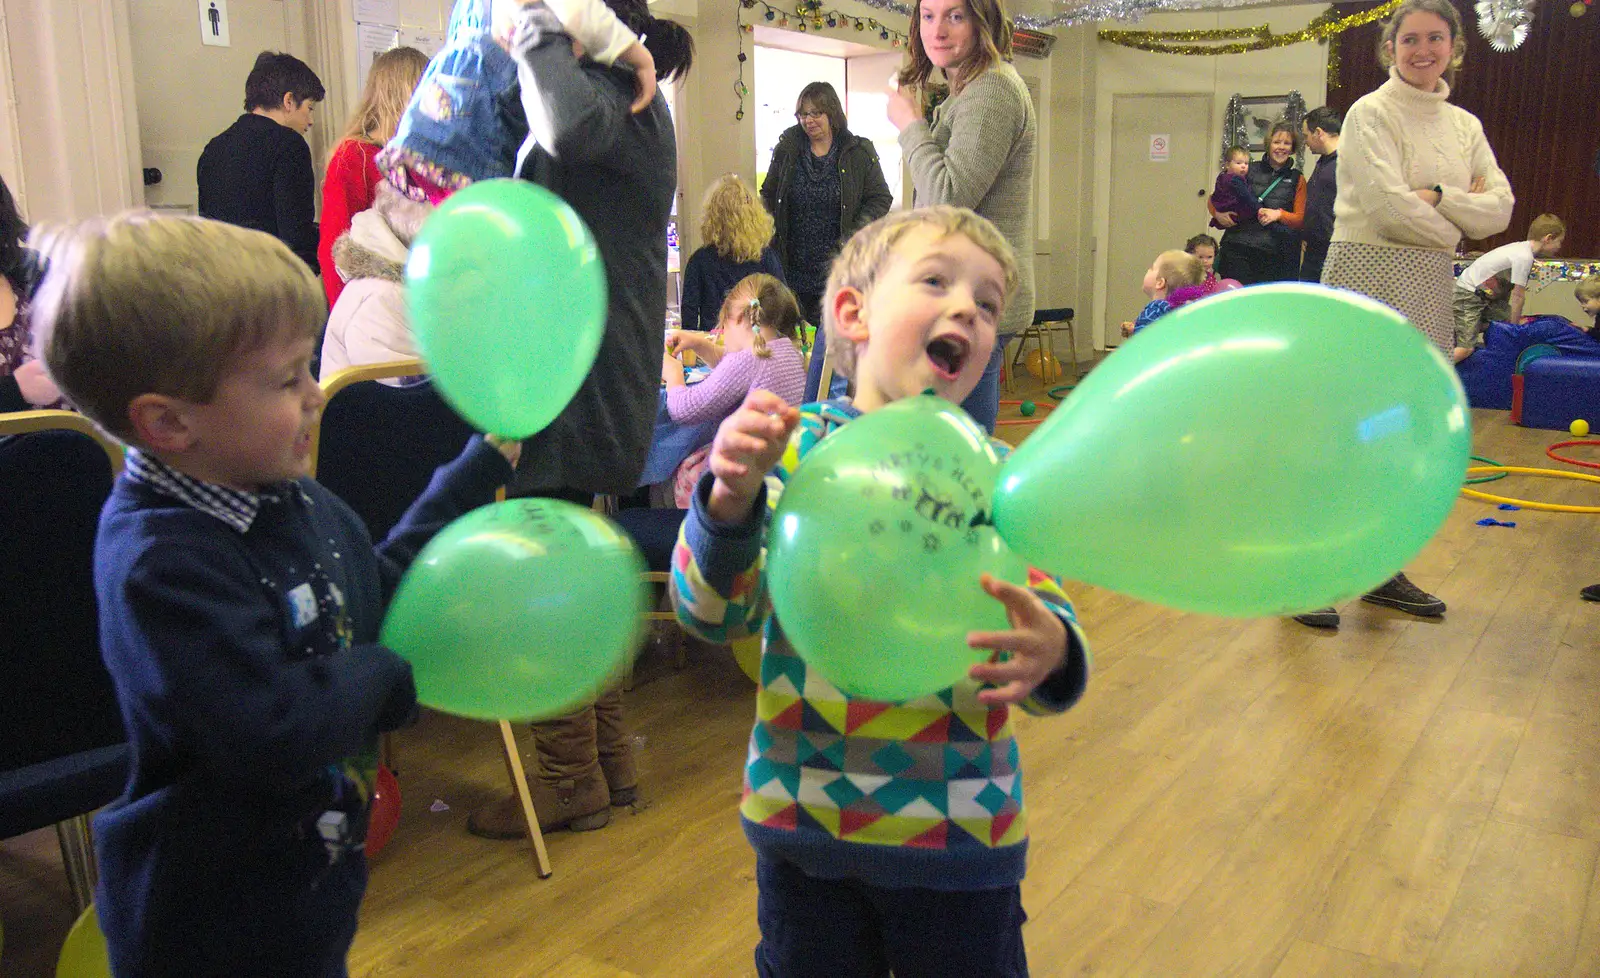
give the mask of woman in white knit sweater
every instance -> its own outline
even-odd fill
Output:
[[[1032,178],[1037,137],[1037,118],[1026,85],[1010,63],[1011,33],[1001,0],[918,0],[913,11],[909,63],[898,76],[899,88],[890,94],[888,109],[914,182],[914,206],[951,205],[969,208],[991,221],[1013,248],[1018,268],[1018,286],[1007,305],[990,362],[977,388],[961,406],[992,433],[998,411],[1000,369],[1007,340],[1031,324],[1034,310]],[[926,120],[922,108],[933,68],[942,69],[950,94]]]
[[[1386,23],[1383,35],[1383,59],[1390,64],[1390,81],[1356,101],[1346,116],[1337,176],[1334,227],[1323,284],[1354,289],[1395,307],[1447,353],[1453,346],[1451,299],[1454,251],[1463,236],[1482,240],[1507,228],[1513,204],[1512,192],[1476,117],[1447,101],[1450,91],[1446,78],[1459,64],[1466,45],[1457,11],[1448,0],[1407,0]]]
[[[1448,78],[1459,65],[1466,46],[1458,13],[1449,0],[1406,0],[1384,25],[1382,55],[1390,67],[1390,80],[1355,102],[1345,117],[1340,147],[1334,229],[1322,278],[1323,284],[1358,291],[1397,309],[1447,354],[1454,342],[1451,308],[1454,251],[1463,236],[1478,240],[1505,230],[1514,204],[1511,189],[1474,115],[1448,102]],[[1427,618],[1444,614],[1446,604],[1399,574],[1363,599]],[[1295,617],[1306,625],[1338,627],[1338,611],[1330,608]]]

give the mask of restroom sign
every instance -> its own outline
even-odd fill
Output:
[[[1149,138],[1149,161],[1154,162],[1168,162],[1170,153],[1170,140],[1168,134],[1152,134]]]
[[[203,45],[230,47],[227,8],[227,0],[198,0],[200,30]]]

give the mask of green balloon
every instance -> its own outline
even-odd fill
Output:
[[[1009,628],[1004,607],[980,588],[979,577],[984,571],[1014,583],[1025,583],[1027,567],[1005,547],[987,521],[999,462],[986,436],[960,409],[938,398],[926,395],[900,401],[857,419],[816,444],[793,473],[774,513],[768,539],[768,582],[778,619],[798,654],[837,688],[852,696],[898,702],[938,692],[964,679],[970,667],[991,654],[967,645],[968,631]]]
[[[588,227],[571,207],[547,189],[522,180],[500,179],[475,183],[449,197],[427,218],[412,245],[405,271],[408,312],[421,354],[446,400],[479,429],[514,438],[524,438],[544,428],[561,413],[588,375],[602,342],[606,310],[606,278],[602,260]]]
[[[452,522],[425,547],[403,579],[384,622],[381,641],[412,663],[420,703],[442,711],[476,719],[540,720],[560,716],[593,699],[619,673],[641,637],[645,598],[642,579],[645,565],[632,539],[608,520],[584,507],[548,499],[519,499],[481,507]]]
[[[55,974],[57,978],[111,978],[108,946],[98,923],[96,907],[92,905],[86,908],[70,929],[59,956]]]
[[[1326,606],[1368,590],[1402,568],[1430,539],[1452,508],[1467,465],[1471,434],[1469,409],[1456,372],[1425,336],[1392,310],[1363,296],[1313,285],[1275,284],[1216,295],[1180,309],[1141,332],[1096,368],[1003,464],[994,519],[1003,539],[1031,562],[1073,578],[1177,609],[1235,617],[1278,615]]]

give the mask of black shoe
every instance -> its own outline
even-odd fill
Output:
[[[1422,590],[1407,579],[1403,573],[1399,573],[1386,583],[1363,596],[1362,601],[1389,607],[1420,617],[1437,617],[1445,614],[1446,606],[1442,600]]]
[[[1328,629],[1337,629],[1340,624],[1340,616],[1338,610],[1332,607],[1328,607],[1293,616],[1293,620],[1310,627]]]
[[[1586,600],[1600,602],[1600,583],[1583,588],[1580,593],[1581,597]]]

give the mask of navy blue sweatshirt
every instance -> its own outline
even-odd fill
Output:
[[[1303,227],[1304,239],[1310,244],[1325,246],[1330,242],[1334,227],[1334,216],[1333,212],[1337,189],[1336,184],[1337,153],[1329,153],[1319,157],[1311,177],[1307,182],[1307,209]]]
[[[266,498],[245,531],[124,473],[102,511],[95,562],[102,650],[117,691],[133,757],[126,793],[95,819],[100,869],[99,916],[118,978],[157,976],[342,976],[367,875],[363,848],[377,733],[405,724],[416,708],[410,665],[377,643],[384,607],[405,568],[432,535],[457,515],[489,501],[512,472],[500,452],[476,437],[458,459],[443,467],[383,544],[374,549],[360,518],[328,490],[305,478]]]
[[[736,262],[718,253],[714,246],[704,245],[692,254],[683,271],[683,287],[680,308],[682,329],[708,331],[716,328],[727,293],[740,281],[751,274],[764,273],[772,275],[782,283],[786,279],[776,251],[770,246],[764,247],[759,259],[753,262]]]

